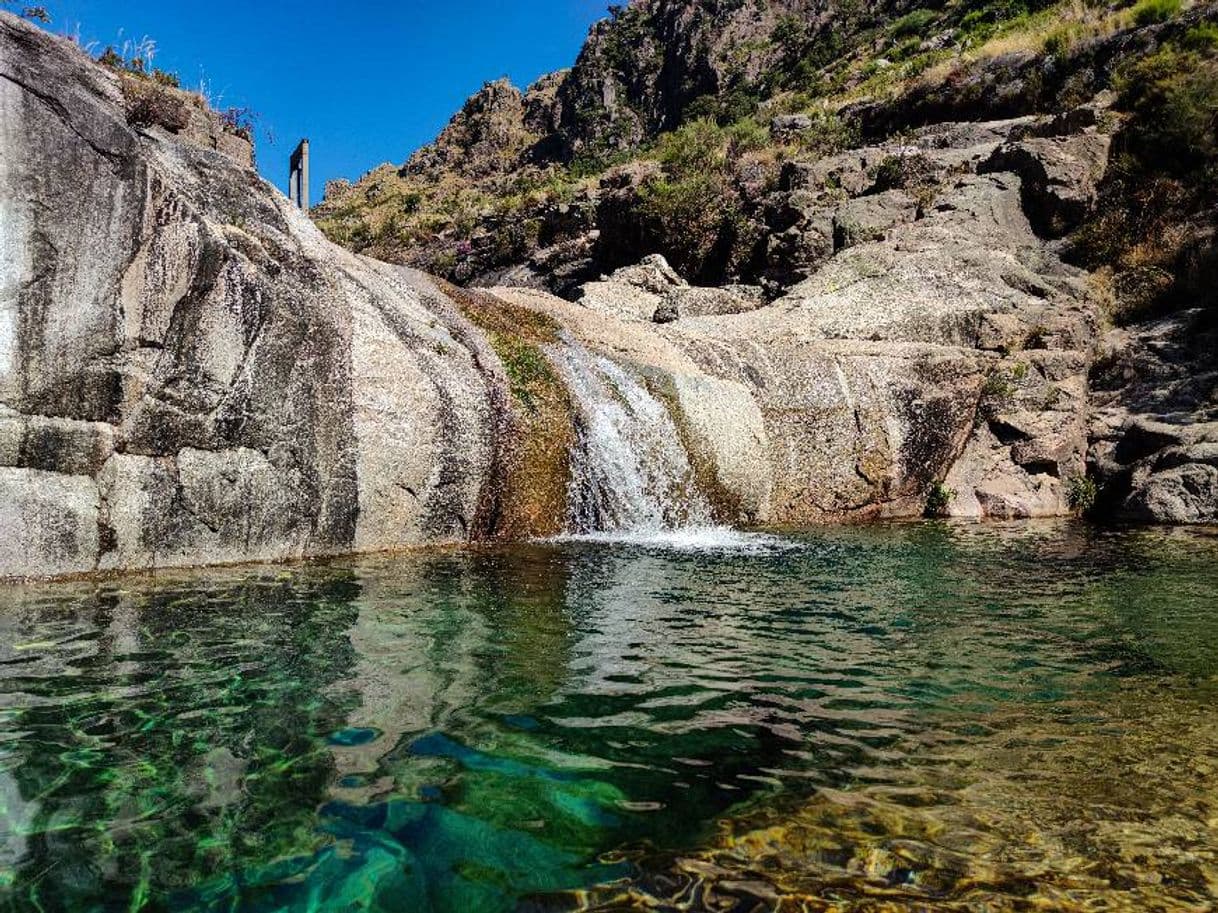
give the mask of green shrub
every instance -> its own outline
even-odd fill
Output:
[[[1085,476],[1073,476],[1068,480],[1066,495],[1068,506],[1077,513],[1086,513],[1094,507],[1098,494],[1098,489],[1094,480]]]
[[[1066,59],[1068,53],[1075,43],[1077,34],[1076,30],[1069,25],[1065,25],[1054,30],[1044,39],[1043,50],[1045,55],[1060,61]]]
[[[982,44],[998,31],[1000,25],[1014,23],[1027,18],[1030,12],[1028,3],[1023,0],[999,0],[999,2],[991,3],[979,9],[971,9],[960,19],[958,27],[970,44]]]
[[[736,157],[745,152],[753,151],[764,148],[770,143],[770,134],[768,128],[750,116],[734,122],[726,131],[730,156]]]
[[[1140,26],[1144,26],[1162,22],[1180,13],[1182,8],[1182,0],[1140,0],[1133,6],[1133,14],[1134,22]]]
[[[1000,371],[995,371],[986,378],[981,391],[983,399],[987,400],[993,406],[1003,406],[1013,399],[1016,392],[1016,388],[1007,375]]]
[[[753,89],[744,85],[735,87],[727,92],[719,102],[717,119],[721,123],[729,124],[751,116],[757,111],[760,101],[760,95]]]
[[[937,20],[937,15],[935,11],[928,9],[917,9],[896,20],[889,29],[891,35],[895,38],[901,38],[918,35]]]
[[[724,131],[713,121],[707,118],[700,118],[683,125],[676,130],[661,136],[656,155],[669,175],[678,179],[722,171],[727,162],[727,143]]]
[[[757,129],[746,124],[726,130],[708,119],[698,119],[662,136],[653,154],[663,166],[664,176],[649,181],[640,188],[637,213],[643,233],[684,274],[696,276],[708,265],[708,257],[720,244],[731,240],[732,228],[739,215],[739,202],[731,187],[727,170],[729,145],[732,141],[753,142],[758,139]]]
[[[180,88],[180,80],[177,74],[159,69],[154,69],[150,75],[152,80],[161,85],[173,88]]]
[[[856,145],[860,142],[858,127],[834,113],[822,113],[813,117],[811,126],[798,135],[797,142],[801,151],[817,156],[824,156],[833,154]]]
[[[940,518],[948,515],[951,503],[955,499],[957,492],[945,486],[943,482],[935,482],[931,487],[927,495],[924,514],[929,518]]]
[[[1218,159],[1218,136],[1214,127],[1218,122],[1218,60],[1212,56],[1166,46],[1157,53],[1125,68],[1116,81],[1120,106],[1132,114],[1126,133],[1130,150],[1149,170],[1184,176],[1203,177],[1202,172],[1212,171]]]
[[[1181,46],[1190,51],[1202,53],[1218,48],[1218,23],[1204,22],[1194,27],[1187,32],[1181,41]]]

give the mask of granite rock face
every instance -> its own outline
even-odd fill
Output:
[[[944,483],[956,493],[947,512],[959,516],[1011,518],[1067,514],[1070,479],[1085,474],[1088,405],[1087,376],[1098,319],[1081,272],[1059,261],[1036,235],[1021,207],[1021,182],[1015,174],[963,175],[944,188],[925,217],[893,225],[878,239],[844,249],[782,299],[732,313],[682,317],[661,326],[648,325],[645,313],[659,301],[696,291],[668,278],[655,259],[596,284],[593,299],[570,304],[537,291],[495,289],[503,299],[544,312],[587,348],[631,366],[677,404],[694,465],[709,467],[707,488],[715,494],[723,520],[745,524],[794,524],[922,514],[930,487]],[[614,308],[647,300],[625,319]]]
[[[1111,138],[1090,128],[1088,132],[1066,137],[1033,137],[1002,145],[984,164],[981,171],[1010,171],[1021,175],[1025,188],[1025,205],[1038,231],[1046,237],[1061,237],[1080,225],[1095,204],[1098,185],[1107,169]]]
[[[1218,374],[1213,365],[1213,353],[1218,350],[1218,330],[1211,311],[1196,308],[1131,328],[1111,330],[1103,339],[1091,380],[1096,405],[1090,417],[1092,446],[1089,456],[1092,472],[1100,484],[1100,505],[1105,512],[1128,521],[1187,524],[1218,523]]]
[[[309,222],[243,164],[191,137],[128,125],[119,78],[67,43],[6,15],[0,17],[0,483],[3,495],[0,575],[69,573],[301,556],[465,538],[470,535],[482,486],[493,477],[492,406],[499,368],[485,343],[423,276],[355,257],[326,242]]]

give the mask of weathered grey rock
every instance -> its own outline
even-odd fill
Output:
[[[925,219],[894,227],[885,241],[861,244],[842,252],[813,276],[793,289],[774,306],[814,313],[816,329],[826,337],[923,342],[981,348],[995,347],[992,332],[981,333],[982,322],[996,314],[1012,314],[1030,335],[1033,329],[1067,319],[1079,337],[1090,338],[1095,320],[1081,300],[1078,273],[1048,259],[1034,237],[1020,204],[1020,184],[1013,175],[967,176],[941,195]]]
[[[672,289],[687,288],[688,284],[668,263],[661,254],[652,254],[642,259],[639,263],[616,270],[608,277],[608,281],[629,285],[654,294],[663,294]]]
[[[812,120],[810,116],[803,114],[780,115],[772,118],[770,127],[772,134],[779,138],[791,137],[808,130],[812,127]]]
[[[760,307],[764,302],[760,289],[749,290],[748,287],[723,288],[680,287],[672,289],[664,295],[661,303],[652,317],[656,323],[666,323],[675,320],[743,313]]]
[[[760,419],[748,436],[758,442],[718,492],[733,518],[744,515],[750,522],[805,523],[853,517],[920,514],[930,485],[943,480],[958,493],[949,510],[958,516],[1027,517],[1066,514],[1070,480],[1085,473],[1088,368],[1097,319],[1078,272],[1061,264],[1035,235],[1021,209],[1019,181],[1014,175],[965,176],[943,194],[924,219],[891,227],[884,239],[842,251],[786,296],[754,312],[673,322],[650,332],[640,324],[631,329],[540,296],[498,291],[553,315],[589,348],[670,379],[696,451],[712,466],[722,464],[721,428],[703,427],[695,416],[722,416],[725,402],[755,402]]]
[[[1101,506],[1105,512],[1120,519],[1160,523],[1210,523],[1218,514],[1218,492],[1212,477],[1218,443],[1218,374],[1213,363],[1218,330],[1205,310],[1191,310],[1126,329],[1112,330],[1105,339],[1092,380],[1094,408],[1090,418],[1090,469],[1099,482]]]
[[[0,468],[0,577],[29,575],[54,576],[86,573],[94,570],[99,547],[99,496],[97,484],[87,476],[63,474],[24,468]]]
[[[843,203],[836,210],[833,217],[834,245],[838,250],[861,243],[882,240],[887,232],[896,225],[914,221],[918,211],[917,202],[903,190],[889,190],[878,194],[854,198]]]
[[[232,157],[189,135],[128,126],[119,79],[72,45],[5,14],[0,16],[0,454],[5,489],[0,574],[45,574],[288,557],[462,539],[472,534],[480,497],[494,475],[496,391],[506,386],[501,367],[486,343],[423,276],[355,257],[330,244],[276,192]]]
[[[626,320],[652,321],[659,312],[662,319],[676,319],[668,316],[666,298],[670,293],[688,290],[690,286],[671,267],[662,255],[654,254],[642,259],[639,263],[620,268],[597,282],[587,283],[580,287],[577,299],[582,306]]]
[[[1218,468],[1210,457],[1206,462],[1188,462],[1162,470],[1145,468],[1135,473],[1131,493],[1125,501],[1122,512],[1125,517],[1145,522],[1187,524],[1207,524],[1218,523]]]
[[[1111,137],[1093,132],[1061,138],[1031,138],[999,147],[982,166],[982,172],[1012,171],[1020,175],[1023,181],[1026,208],[1037,230],[1046,237],[1060,237],[1079,225],[1094,206],[1099,182],[1106,173]]]
[[[619,319],[651,322],[664,303],[663,296],[630,283],[611,281],[588,282],[580,287],[578,301],[581,306]]]

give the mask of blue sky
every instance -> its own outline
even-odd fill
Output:
[[[319,202],[324,180],[339,177],[355,178],[382,162],[402,163],[415,148],[431,140],[463,102],[487,80],[507,76],[522,87],[543,73],[572,64],[590,24],[606,15],[607,0],[421,0],[415,3],[251,0],[42,0],[55,18],[50,28],[105,45],[151,37],[158,47],[154,65],[179,73],[186,88],[197,88],[204,81],[217,106],[247,106],[258,113],[258,165],[267,178],[286,190],[287,158],[299,137],[311,138],[311,199]]]

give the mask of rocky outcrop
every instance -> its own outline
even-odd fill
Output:
[[[1106,335],[1091,379],[1096,405],[1091,418],[1091,469],[1100,486],[1098,494],[1102,511],[1117,518],[1139,522],[1178,523],[1218,523],[1218,374],[1212,354],[1218,350],[1218,331],[1211,311],[1193,309],[1128,329],[1114,329]]]
[[[678,319],[743,313],[763,306],[765,298],[762,288],[749,286],[693,287],[673,270],[662,255],[655,254],[644,258],[637,264],[619,269],[597,281],[583,284],[574,297],[582,306],[623,319],[669,323]]]
[[[521,165],[526,150],[539,139],[539,134],[529,129],[530,124],[526,122],[526,97],[505,78],[485,84],[475,95],[470,97],[433,143],[422,148],[412,156],[403,169],[406,173],[436,176],[444,172],[454,172],[470,177],[502,172]],[[545,113],[532,113],[529,121],[546,121]]]
[[[1025,189],[1025,207],[1038,231],[1046,237],[1057,238],[1080,226],[1095,204],[1098,186],[1107,168],[1111,139],[1107,135],[1091,131],[1064,138],[1031,138],[1003,145],[983,164],[981,171],[1010,171],[1020,175]]]
[[[502,375],[489,348],[424,277],[347,254],[329,243],[273,189],[228,155],[157,126],[129,125],[119,78],[67,43],[5,14],[0,20],[0,202],[3,207],[0,282],[0,574],[53,574],[324,554],[468,537],[474,530],[480,497],[495,463],[493,399]]]
[[[947,511],[958,516],[1011,518],[1068,513],[1071,480],[1084,477],[1087,446],[1087,372],[1098,320],[1081,271],[1064,265],[1038,240],[1022,209],[1019,177],[1007,174],[959,177],[921,219],[897,224],[881,240],[863,242],[839,253],[810,278],[770,305],[731,315],[688,317],[657,327],[647,325],[647,313],[666,297],[693,293],[656,258],[597,283],[573,306],[536,292],[498,289],[496,295],[549,314],[590,349],[631,364],[677,404],[695,465],[710,468],[706,489],[714,492],[726,518],[748,524],[803,524],[851,518],[921,514],[931,487],[942,483],[955,492]]]

